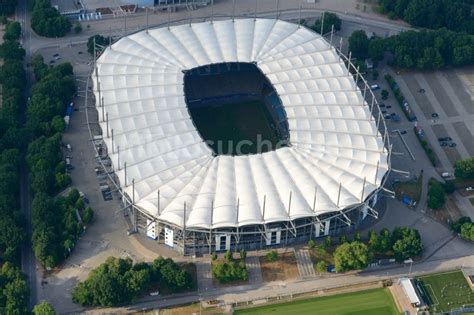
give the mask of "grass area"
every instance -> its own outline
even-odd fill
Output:
[[[199,132],[204,139],[209,140],[209,144],[217,154],[232,155],[253,154],[272,150],[275,145],[279,140],[272,124],[271,116],[262,101],[250,101],[230,103],[222,106],[209,106],[189,109],[193,120],[196,125]],[[243,140],[250,141],[243,145]]]
[[[294,314],[303,315],[307,314],[330,315],[391,315],[400,314],[388,289],[373,289],[370,290],[325,297],[297,301],[288,303],[278,304],[236,311],[235,314],[257,314],[261,315],[268,314],[276,315],[281,314]]]
[[[443,273],[420,277],[416,278],[419,282],[423,291],[424,299],[430,307],[433,312],[447,312],[451,310],[467,304],[474,304],[474,293],[469,286],[464,276],[461,271],[455,271],[453,272]]]
[[[394,185],[397,198],[402,199],[404,195],[406,195],[410,197],[410,198],[418,203],[421,197],[422,187],[422,174],[415,180],[405,182],[401,182]]]
[[[293,252],[288,252],[286,253],[279,253],[276,261],[270,262],[266,260],[266,256],[259,257],[262,275],[263,281],[265,282],[287,280],[292,279],[296,279],[299,275],[297,264],[295,256]]]

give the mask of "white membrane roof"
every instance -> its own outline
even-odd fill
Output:
[[[132,178],[135,182],[135,204],[151,215],[174,225],[198,228],[223,228],[284,221],[336,211],[361,203],[361,196],[366,197],[379,186],[388,168],[387,150],[383,151],[383,142],[369,109],[347,68],[334,49],[320,35],[291,23],[270,19],[238,19],[167,27],[144,31],[122,38],[104,51],[97,61],[97,74],[93,74],[95,97],[99,100],[98,79],[110,130],[114,129],[114,139],[103,137],[122,189],[132,197]],[[254,62],[274,86],[287,113],[291,146],[260,154],[241,156],[215,156],[198,133],[188,112],[184,94],[182,71],[204,65],[225,62]],[[105,136],[106,125],[99,102],[96,102],[100,125]],[[127,166],[126,180],[124,168],[125,162]],[[158,190],[161,194],[158,208]]]

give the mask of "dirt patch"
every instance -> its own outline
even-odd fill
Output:
[[[421,197],[422,187],[422,175],[421,175],[415,180],[398,183],[394,185],[396,198],[400,200],[404,197],[402,196],[407,196],[418,203]]]
[[[288,252],[284,253],[279,253],[276,261],[272,262],[268,262],[264,256],[259,257],[263,281],[265,282],[278,281],[297,279],[299,276],[296,259],[293,252]]]
[[[436,220],[444,224],[448,225],[452,222],[458,219],[462,216],[462,214],[457,205],[455,199],[451,196],[447,195],[449,196],[446,196],[446,202],[444,206],[440,209],[436,210],[429,209],[428,214]]]
[[[145,313],[143,312],[139,312],[135,313],[136,315],[140,314],[151,315],[178,315],[201,314],[212,315],[217,314],[223,314],[224,310],[219,307],[214,307],[210,308],[200,307],[199,303],[195,303],[193,304],[179,307],[162,309],[160,310],[150,311]]]

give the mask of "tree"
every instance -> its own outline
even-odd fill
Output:
[[[428,195],[428,199],[427,203],[429,208],[434,209],[438,209],[444,206],[445,202],[445,192],[442,184],[435,180],[430,180],[429,184]]]
[[[378,250],[380,245],[379,246],[379,241],[377,233],[374,231],[369,231],[368,238],[369,236],[368,246],[371,251],[376,251]]]
[[[377,62],[383,60],[385,51],[385,40],[381,38],[375,38],[371,40],[370,41],[368,45],[368,56],[375,62]]]
[[[49,0],[35,0],[33,5],[33,9],[31,21],[31,27],[38,35],[48,37],[62,37],[66,35],[71,29],[72,25],[69,19],[61,15],[55,8],[51,7],[51,4]]]
[[[339,244],[347,243],[348,242],[348,238],[347,236],[343,234],[344,235],[340,235],[339,238]]]
[[[324,240],[326,247],[328,247],[332,246],[332,237],[330,236],[326,236],[325,240]]]
[[[356,232],[354,235],[354,237],[353,241],[356,241],[361,242],[362,240],[362,234],[360,232]]]
[[[336,14],[329,12],[324,12],[324,14],[323,34],[326,34],[331,31],[332,27],[333,24],[334,26],[334,30],[338,32],[341,28],[342,21],[341,20]],[[315,22],[314,26],[312,28],[315,32],[320,33],[321,33],[321,19],[317,19]]]
[[[369,40],[367,36],[365,31],[361,30],[358,30],[353,32],[351,36],[349,38],[349,51],[353,52],[352,53],[352,56],[356,58],[366,58],[368,55]]]
[[[25,51],[17,41],[6,40],[3,44],[0,45],[0,57],[4,59],[20,60],[24,60],[23,59],[25,55]]]
[[[461,231],[461,227],[466,223],[472,223],[472,221],[470,217],[464,216],[460,218],[452,223],[451,228],[454,231],[458,233],[462,232]]]
[[[360,242],[355,241],[351,243],[345,243],[337,247],[334,254],[335,268],[337,272],[345,272],[345,271],[362,269],[367,267],[369,259],[369,253],[368,249],[366,245]]]
[[[386,252],[390,250],[392,246],[391,235],[389,230],[385,228],[380,231],[378,241],[378,251],[382,252]]]
[[[474,224],[470,223],[464,223],[461,227],[461,232],[460,234],[462,238],[470,241],[474,241]]]
[[[17,4],[17,0],[1,0],[0,3],[0,15],[4,16],[6,20],[6,15],[10,15],[14,13]]]
[[[325,261],[321,260],[316,264],[316,270],[321,273],[324,272],[326,272],[327,268],[327,263]]]
[[[310,249],[313,249],[314,248],[316,244],[314,240],[310,239],[312,240],[309,240],[307,244]]]
[[[455,166],[455,176],[463,179],[473,179],[474,177],[474,157],[473,157],[462,160],[456,161]]]
[[[87,225],[87,224],[91,223],[93,218],[94,214],[93,210],[89,207],[86,207],[83,212],[82,217],[83,222]]]
[[[404,228],[395,228],[392,234],[393,251],[395,255],[395,259],[400,262],[412,257],[421,255],[423,248],[422,242],[419,233],[416,229],[411,229],[406,227]]]
[[[52,305],[46,301],[42,301],[42,302],[34,306],[34,307],[32,311],[34,315],[55,315],[56,313]]]
[[[21,35],[21,25],[19,22],[15,21],[13,22],[9,22],[6,27],[5,32],[2,39],[10,41],[14,41],[19,39]]]

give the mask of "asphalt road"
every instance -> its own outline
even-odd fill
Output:
[[[16,17],[22,26],[22,45],[25,50],[25,54],[24,63],[26,71],[26,97],[29,93],[32,81],[32,74],[31,70],[27,65],[31,60],[31,36],[30,19],[27,0],[19,0],[17,7]],[[37,263],[30,242],[28,241],[23,245],[22,252],[21,267],[23,272],[26,274],[30,288],[30,307],[33,307],[37,301],[37,285],[38,281],[36,269]],[[28,239],[30,239],[32,234],[31,215],[32,215],[31,204],[31,197],[29,189],[29,178],[28,169],[25,161],[21,168],[20,181],[20,202],[25,218]],[[25,112],[24,120],[26,117]]]

